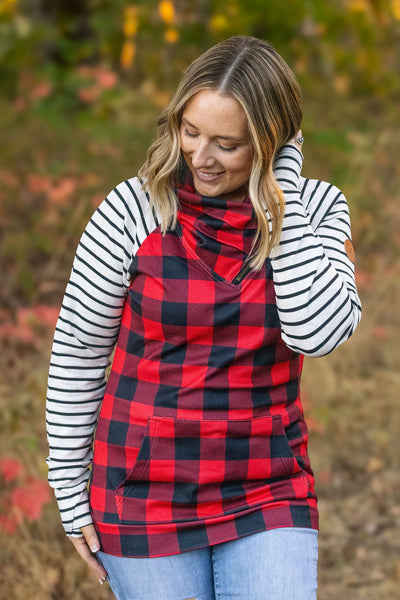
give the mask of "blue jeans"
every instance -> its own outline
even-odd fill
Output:
[[[310,600],[316,600],[318,546],[316,530],[304,528],[278,528],[209,547],[174,555],[156,558],[120,558],[100,552],[96,555],[107,571],[109,583],[117,600]]]

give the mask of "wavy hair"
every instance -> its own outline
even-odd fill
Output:
[[[214,90],[222,95],[234,98],[240,103],[247,117],[250,136],[254,151],[252,166],[248,187],[250,197],[257,219],[257,230],[251,254],[251,266],[258,270],[279,242],[284,211],[284,195],[274,176],[273,164],[277,151],[295,135],[300,128],[302,116],[300,87],[292,71],[284,60],[270,44],[257,38],[245,36],[234,36],[213,46],[189,65],[185,70],[175,93],[158,120],[158,136],[148,150],[147,159],[139,171],[145,190],[149,193],[152,206],[159,215],[163,232],[176,225],[178,205],[175,189],[184,160],[181,153],[179,133],[183,111],[189,100],[200,90]]]

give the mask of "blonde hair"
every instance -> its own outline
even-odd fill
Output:
[[[152,205],[160,217],[162,231],[176,227],[178,204],[175,190],[183,160],[180,148],[179,130],[183,111],[189,100],[199,91],[209,89],[238,100],[247,116],[249,131],[254,151],[252,167],[248,186],[249,194],[257,219],[257,231],[252,250],[251,266],[259,270],[272,250],[279,242],[284,211],[284,196],[274,176],[273,163],[277,151],[295,135],[300,127],[302,116],[300,87],[292,71],[283,59],[269,43],[253,37],[235,36],[213,46],[189,65],[185,70],[176,92],[160,116],[158,123],[158,137],[149,148],[147,158],[139,172],[145,190],[149,192]]]

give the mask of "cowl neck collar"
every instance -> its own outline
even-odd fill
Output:
[[[256,232],[257,226],[254,209],[248,196],[241,202],[233,201],[215,197],[202,196],[194,189],[192,177],[190,171],[185,174],[184,181],[176,186],[177,197],[179,201],[178,218],[184,240],[198,258],[221,277],[232,282],[250,253]]]

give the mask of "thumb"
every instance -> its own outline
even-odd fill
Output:
[[[99,541],[94,525],[90,524],[81,528],[81,531],[85,538],[87,544],[92,552],[96,552],[100,549],[100,545]]]

